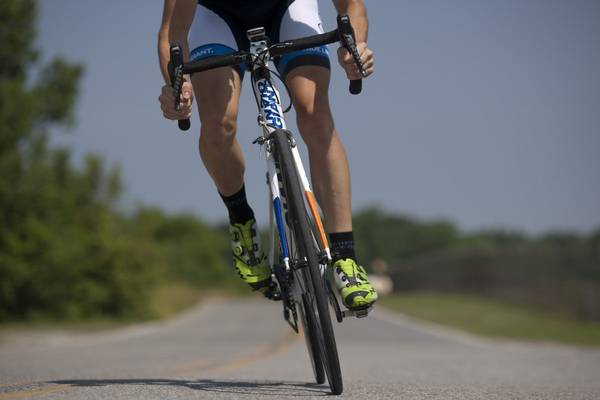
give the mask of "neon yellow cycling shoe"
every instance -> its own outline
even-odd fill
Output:
[[[377,292],[368,280],[367,274],[363,267],[359,265],[351,258],[337,260],[329,269],[344,304],[349,310],[358,310],[367,308],[373,305],[378,298]]]
[[[234,266],[242,279],[254,290],[259,291],[269,297],[268,294],[274,286],[271,277],[271,270],[267,264],[265,254],[261,251],[260,243],[256,228],[256,221],[252,219],[243,224],[239,223],[231,224],[229,229],[231,234],[231,245],[233,253],[234,262]]]

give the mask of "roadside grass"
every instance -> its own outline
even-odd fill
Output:
[[[177,313],[187,308],[200,301],[202,297],[202,292],[197,288],[184,282],[172,282],[158,286],[155,290],[150,302],[150,308],[152,315],[159,319],[168,317]]]
[[[526,340],[559,342],[566,344],[600,346],[600,323],[575,320],[563,315],[541,310],[523,307],[496,300],[488,299],[476,296],[459,294],[445,294],[426,292],[411,292],[384,297],[379,303],[390,309],[418,318],[464,330],[471,333],[485,336]]]
[[[176,314],[208,298],[216,298],[221,297],[225,298],[238,297],[246,297],[254,295],[245,285],[240,285],[236,280],[230,284],[224,284],[212,289],[203,288],[199,288],[183,281],[176,281],[163,284],[157,287],[152,297],[150,305],[150,309],[154,319],[163,319]]]
[[[35,332],[40,333],[57,331],[86,332],[97,332],[109,330],[146,321],[166,319],[175,315],[209,298],[243,298],[257,295],[244,286],[235,282],[222,284],[212,289],[202,289],[183,281],[171,281],[158,286],[151,297],[149,307],[149,314],[147,318],[125,318],[97,317],[81,320],[60,320],[42,317],[38,317],[25,321],[20,321],[0,323],[0,343],[3,337],[17,335],[21,332]]]

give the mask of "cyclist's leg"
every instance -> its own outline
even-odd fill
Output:
[[[334,253],[334,268],[330,270],[345,305],[350,308],[358,309],[370,306],[377,300],[377,295],[364,270],[356,261],[353,242],[350,191],[350,174],[345,150],[335,129],[329,106],[328,96],[329,70],[320,66],[308,66],[296,67],[288,73],[286,80],[290,88],[297,115],[298,126],[309,151],[312,180],[315,191],[325,215]]]
[[[335,129],[329,105],[328,94],[330,67],[327,46],[295,52],[284,56],[278,60],[277,67],[284,77],[290,89],[300,131],[309,151],[310,166],[313,188],[320,205],[324,212],[326,227],[329,232],[343,232],[352,230],[350,191],[350,175],[345,151]],[[316,0],[296,0],[283,12],[278,32],[280,41],[323,33]]]
[[[197,73],[192,76],[193,87],[201,122],[199,148],[201,157],[219,192],[223,195],[231,195],[239,190],[243,186],[244,158],[235,134],[241,86],[241,78],[239,72],[229,67],[224,68]],[[189,35],[190,60],[196,60],[219,54],[231,53],[237,50],[237,44],[229,26],[218,14],[199,4]]]
[[[192,78],[192,82],[196,99],[201,122],[199,148],[201,157],[219,192],[225,196],[229,196],[240,190],[243,185],[244,165],[244,158],[239,144],[236,138],[236,124],[239,102],[241,81],[239,75],[231,68],[227,67],[195,74]]]
[[[294,68],[287,74],[286,81],[292,93],[292,100],[296,111],[298,127],[308,149],[311,175],[315,193],[324,212],[328,232],[343,232],[352,230],[350,182],[350,174],[346,153],[339,136],[335,128],[329,105],[328,95],[329,75],[329,70],[320,66],[305,65]]]
[[[201,122],[199,148],[202,160],[229,210],[234,265],[242,279],[252,287],[267,294],[271,287],[271,272],[265,261],[264,255],[260,247],[253,213],[246,200],[244,188],[244,158],[239,144],[236,138],[237,119],[243,69],[226,67],[194,74],[191,78]],[[195,60],[218,54],[230,53],[238,49],[231,27],[222,17],[204,6],[199,4],[189,37],[190,59]]]
[[[312,181],[315,193],[324,212],[327,228],[330,234],[334,256],[334,268],[330,269],[345,304],[350,308],[362,308],[373,304],[377,300],[377,295],[364,270],[356,261],[352,231],[350,181],[350,175],[346,153],[335,128],[329,104],[328,89],[330,76],[328,52],[326,46],[294,53],[283,57],[278,65],[290,89],[293,103],[297,114],[298,127],[309,151]],[[296,0],[288,9],[281,23],[281,40],[310,35],[322,32],[316,0]]]

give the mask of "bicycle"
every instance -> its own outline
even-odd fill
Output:
[[[273,295],[273,299],[282,301],[284,318],[295,332],[299,333],[298,318],[302,325],[315,380],[321,385],[327,379],[332,393],[340,395],[344,389],[334,332],[329,311],[329,304],[333,309],[338,322],[349,316],[366,317],[372,308],[352,311],[342,311],[336,294],[324,274],[332,259],[327,237],[325,233],[316,201],[309,184],[293,134],[286,127],[283,115],[291,106],[283,111],[278,89],[274,85],[271,74],[275,75],[285,84],[279,75],[268,67],[268,63],[274,58],[293,51],[339,42],[351,53],[362,75],[366,76],[356,46],[353,29],[347,15],[339,15],[337,19],[338,29],[325,33],[270,45],[264,28],[251,29],[246,32],[250,43],[250,50],[184,63],[180,46],[172,46],[169,68],[175,99],[175,108],[179,109],[179,102],[184,75],[221,67],[246,63],[250,70],[254,95],[259,109],[258,123],[262,133],[254,142],[264,149],[267,162],[267,183],[270,193],[270,228],[268,261],[279,290]],[[359,94],[362,89],[362,80],[351,80],[349,89],[352,94]],[[180,129],[188,131],[190,124],[189,119],[178,121]]]

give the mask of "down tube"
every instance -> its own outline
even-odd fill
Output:
[[[305,196],[311,212],[313,221],[317,229],[322,247],[329,261],[331,261],[331,254],[327,237],[322,222],[316,201],[305,172],[297,146],[292,146],[292,152],[297,171],[303,186]]]
[[[283,260],[286,270],[289,270],[289,252],[283,216],[282,204],[279,186],[279,182],[272,153],[269,153],[267,158],[268,178],[272,200],[274,214],[282,252]]]

